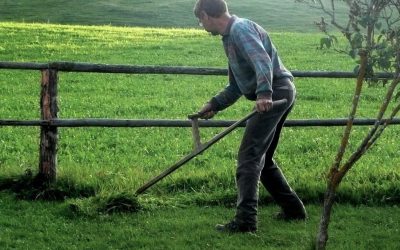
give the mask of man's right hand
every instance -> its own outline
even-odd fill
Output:
[[[198,113],[200,116],[200,118],[205,119],[211,119],[216,113],[217,112],[212,110],[212,106],[211,103],[206,103],[200,110]]]

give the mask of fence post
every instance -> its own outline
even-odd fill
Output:
[[[56,180],[57,151],[58,133],[58,128],[54,126],[41,126],[40,141],[39,171],[39,175],[43,178],[43,180],[50,183]],[[43,120],[49,120],[57,118],[58,107],[57,104],[57,88],[58,74],[57,70],[51,69],[45,69],[41,71],[41,96],[40,100],[41,118]]]

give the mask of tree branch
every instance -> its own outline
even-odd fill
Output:
[[[342,139],[340,147],[335,158],[335,160],[331,168],[330,177],[337,171],[342,160],[347,147],[353,123],[357,109],[362,88],[366,72],[367,62],[368,56],[366,51],[361,51],[360,54],[361,61],[359,74],[357,79],[356,88],[354,95],[353,94],[352,108],[349,115],[349,119]]]
[[[318,2],[320,5],[320,9],[331,18],[331,24],[342,31],[342,32],[346,30],[346,28],[345,28],[336,22],[335,15],[335,8],[333,2],[335,0],[331,0],[332,6],[332,12],[326,9],[324,4],[323,4],[322,0],[318,0]]]
[[[400,110],[400,104],[398,104],[394,109],[391,114],[389,120],[388,118],[385,122],[379,129],[375,135],[371,140],[369,144],[367,146],[366,151],[370,148],[381,135],[386,127],[388,126],[398,113]]]
[[[374,125],[371,129],[368,134],[358,148],[350,157],[340,170],[340,176],[344,176],[348,171],[361,157],[371,146],[379,137],[383,131],[390,122],[395,116],[400,108],[400,104],[395,108],[390,117],[383,125],[382,120],[391,99],[392,99],[394,90],[398,85],[400,81],[400,78],[397,78],[392,81],[392,83],[387,92],[387,94],[383,104],[382,105],[380,110],[376,121]]]
[[[380,127],[376,134],[373,136],[364,149],[365,150],[361,154],[357,155],[350,161],[350,160],[345,164],[343,166],[339,173],[337,175],[340,180],[344,177],[347,172],[351,169],[352,165],[359,160],[364,153],[372,146],[381,135],[385,129],[390,123],[394,118],[400,110],[400,104],[398,104],[393,111],[389,119],[386,120],[384,124]]]

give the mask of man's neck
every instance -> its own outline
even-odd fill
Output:
[[[217,28],[218,32],[220,35],[224,35],[225,32],[231,18],[231,15],[229,13],[225,13],[220,17],[215,20],[215,24]]]

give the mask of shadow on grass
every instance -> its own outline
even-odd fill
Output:
[[[60,178],[54,183],[48,183],[40,174],[34,175],[31,170],[26,170],[25,174],[2,178],[0,178],[0,190],[8,190],[14,194],[18,199],[27,200],[57,201],[63,201],[70,198],[74,198],[89,197],[95,195],[95,188],[90,186],[83,185],[79,185],[70,179],[64,178]]]
[[[33,201],[58,201],[60,202],[67,201],[68,205],[68,209],[67,214],[77,216],[87,215],[92,216],[98,214],[129,213],[139,211],[142,207],[139,203],[136,195],[127,193],[120,193],[97,196],[95,187],[76,183],[72,180],[67,178],[60,178],[54,183],[49,183],[40,175],[34,175],[30,170],[26,170],[25,174],[2,178],[0,178],[0,191],[10,191],[17,199]]]
[[[47,183],[38,175],[34,176],[32,172],[28,170],[24,174],[10,177],[0,177],[0,190],[7,190],[14,194],[17,199],[47,201],[65,201],[68,216],[95,216],[103,214],[126,213],[133,213],[145,209],[155,209],[165,206],[183,206],[188,205],[236,207],[236,189],[234,183],[229,183],[230,179],[203,178],[179,178],[170,183],[163,183],[150,195],[139,200],[132,190],[124,192],[113,190],[104,190],[100,187],[77,183],[71,178],[59,177],[55,183]],[[336,203],[360,205],[386,205],[397,204],[400,200],[400,188],[396,185],[388,185],[375,190],[372,185],[367,189],[363,190],[346,187],[339,190],[336,197]],[[295,188],[298,194],[305,204],[322,204],[324,197],[324,187],[303,187]],[[274,203],[272,198],[265,190],[260,196],[259,205],[263,206]]]
[[[182,178],[173,179],[173,182],[159,184],[159,187],[156,192],[158,196],[165,195],[173,195],[180,194],[185,198],[182,199],[186,202],[202,206],[217,206],[234,207],[236,203],[236,186],[231,179],[216,179],[211,177],[203,178]],[[394,183],[390,182],[386,182],[381,185],[365,184],[359,188],[355,188],[351,185],[344,186],[339,189],[336,194],[336,203],[344,204],[382,206],[399,204],[400,200],[400,187]],[[326,189],[324,184],[322,185],[308,187],[303,185],[299,187],[295,187],[296,192],[305,204],[319,204],[323,203]],[[274,202],[273,198],[265,191],[260,197],[259,205],[268,205]],[[260,193],[264,188],[261,184],[259,187]]]

